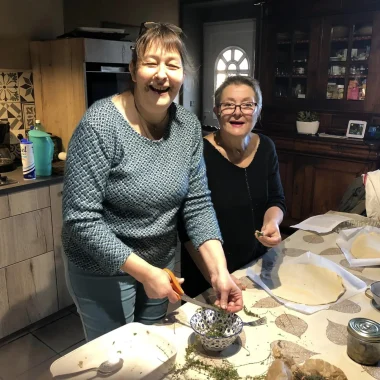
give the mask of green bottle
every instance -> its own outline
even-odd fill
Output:
[[[43,131],[41,132],[46,132],[44,127],[42,125],[40,121],[41,120],[37,120],[37,118],[35,121],[34,130]]]

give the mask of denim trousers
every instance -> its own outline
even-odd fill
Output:
[[[86,340],[90,341],[117,328],[134,321],[149,325],[157,322],[164,318],[167,312],[168,302],[168,298],[160,299],[149,299],[144,290],[143,285],[128,274],[116,276],[110,276],[91,273],[77,267],[64,257],[66,283],[70,294],[73,299],[82,322],[83,327]],[[167,266],[169,269],[173,270],[175,261],[174,257]]]

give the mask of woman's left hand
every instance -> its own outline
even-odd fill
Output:
[[[243,307],[243,303],[242,292],[233,280],[231,276],[227,270],[225,270],[215,278],[216,279],[211,278],[211,282],[214,289],[218,298],[215,304],[228,311],[234,313],[240,311]]]
[[[280,232],[278,223],[274,221],[272,221],[267,223],[262,227],[261,232],[264,236],[259,236],[256,232],[256,236],[259,241],[265,246],[270,248],[275,246],[279,244],[282,240]]]

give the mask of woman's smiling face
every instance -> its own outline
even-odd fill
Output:
[[[254,128],[254,117],[256,110],[257,112],[256,105],[255,94],[253,88],[244,84],[231,84],[224,89],[221,95],[220,106],[214,108],[214,111],[218,118],[220,128],[224,131],[233,136],[239,136],[243,137],[249,134],[249,132]],[[223,112],[223,109],[234,107],[235,105],[244,107],[243,113],[241,107],[236,107],[234,112],[231,114],[227,114],[227,110]]]
[[[145,55],[139,60],[138,65],[132,77],[135,83],[135,94],[137,94],[144,108],[154,113],[163,111],[168,108],[178,94],[184,79],[184,73],[183,66],[180,54],[176,51],[169,51],[165,50],[161,47],[156,47],[152,46],[145,51]]]

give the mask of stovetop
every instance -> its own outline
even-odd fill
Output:
[[[5,175],[1,175],[0,173],[0,186],[8,185],[13,184],[19,182],[10,178]]]

